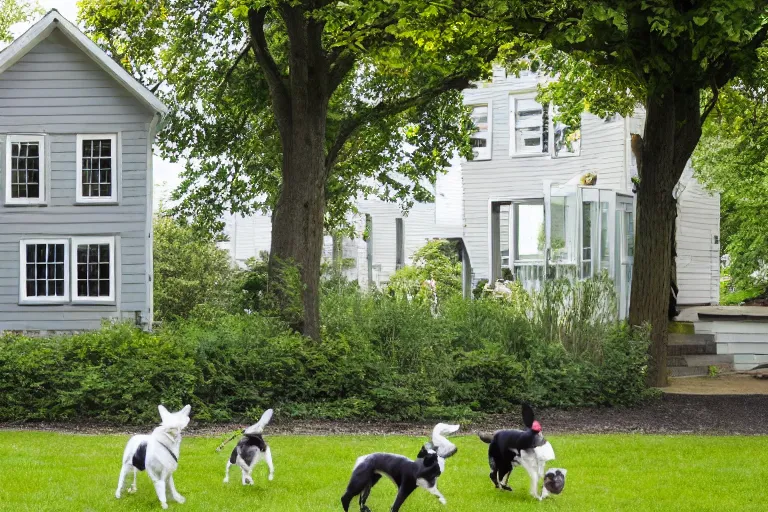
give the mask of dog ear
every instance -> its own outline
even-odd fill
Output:
[[[530,405],[524,403],[522,407],[522,412],[523,422],[526,428],[531,428],[535,420],[534,412]]]
[[[179,412],[181,413],[188,417],[190,415],[191,411],[191,406],[192,405],[188,404],[184,406],[184,408]]]
[[[167,422],[170,418],[172,414],[162,405],[158,405],[158,409],[161,419],[163,423]]]

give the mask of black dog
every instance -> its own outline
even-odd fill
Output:
[[[538,479],[543,477],[543,468],[546,461],[555,458],[551,447],[541,434],[541,426],[535,418],[533,409],[527,405],[523,405],[522,410],[523,422],[526,427],[526,430],[501,430],[492,435],[484,434],[479,435],[480,439],[489,444],[489,462],[491,471],[490,478],[496,487],[508,491],[512,490],[507,483],[513,467],[523,465],[531,478],[531,492],[534,497],[541,499],[538,493]],[[537,449],[541,448],[541,454]]]
[[[456,453],[457,449],[444,435],[458,431],[459,425],[438,424],[433,431],[432,440],[422,447],[414,462],[405,456],[385,453],[376,453],[360,457],[356,461],[347,489],[341,500],[345,512],[348,511],[352,499],[359,494],[360,512],[371,512],[366,503],[372,488],[385,475],[391,479],[399,489],[390,512],[397,512],[405,501],[416,488],[421,487],[437,497],[443,505],[447,501],[437,488],[437,480],[444,470],[445,459]]]

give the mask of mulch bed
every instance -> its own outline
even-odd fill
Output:
[[[544,409],[536,412],[546,434],[576,434],[625,433],[670,434],[745,435],[768,435],[768,395],[697,395],[665,394],[661,399],[636,408]],[[347,434],[352,435],[400,435],[427,436],[434,423],[403,423],[378,421],[362,422],[276,420],[268,429],[268,434],[313,435]],[[145,431],[150,428],[115,426],[93,423],[62,424],[54,423],[0,423],[0,429],[43,431],[89,435],[100,434],[127,434]],[[490,417],[462,428],[463,434],[507,428],[521,428],[520,414],[516,413]],[[194,425],[194,415],[192,425],[187,429],[188,435],[224,436],[245,425]],[[518,406],[511,406],[510,410],[517,410]]]

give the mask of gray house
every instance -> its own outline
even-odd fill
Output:
[[[72,331],[98,328],[104,319],[136,320],[144,325],[152,325],[152,142],[167,109],[161,102],[56,10],[52,10],[0,54],[0,330],[49,331]]]

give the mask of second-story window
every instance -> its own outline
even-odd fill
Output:
[[[117,202],[117,138],[115,134],[109,135],[77,135],[77,201],[85,203]]]
[[[8,135],[6,151],[6,191],[5,200],[6,204],[41,204],[45,202],[45,176],[44,137],[36,135]]]
[[[472,106],[472,110],[470,115],[476,130],[470,138],[475,160],[484,160],[491,159],[492,151],[492,143],[491,104],[480,104]]]
[[[531,97],[510,97],[511,142],[510,153],[514,155],[538,155],[549,154],[549,114],[547,106],[543,106],[536,101],[532,94]]]

